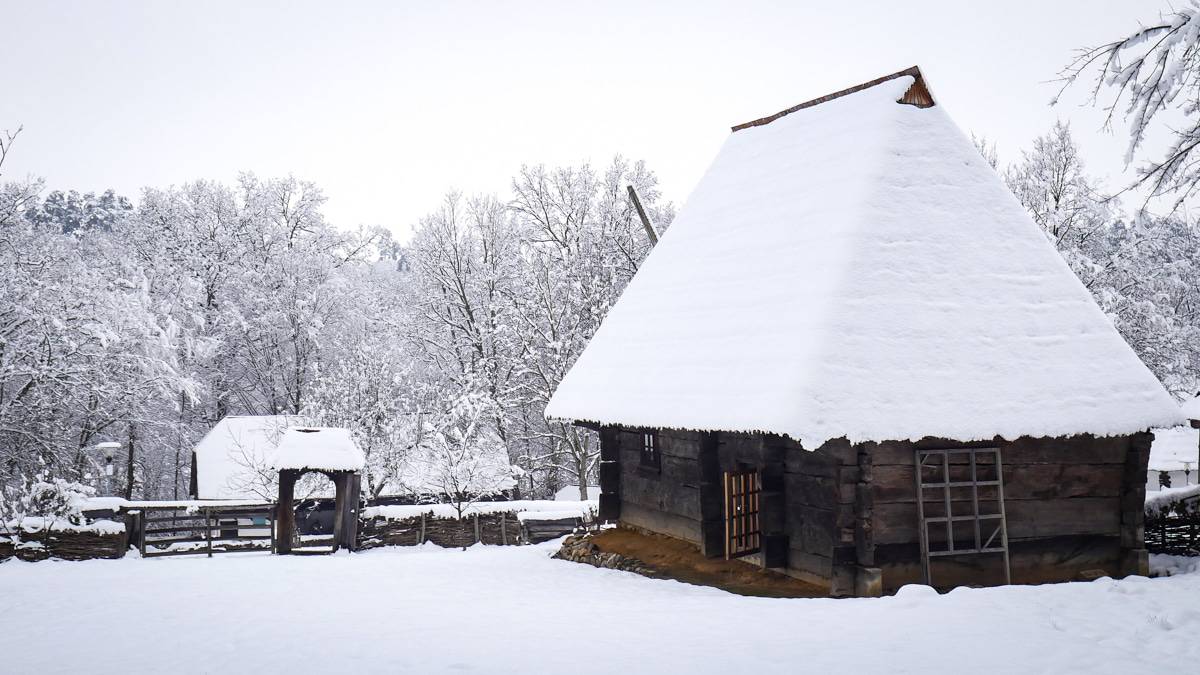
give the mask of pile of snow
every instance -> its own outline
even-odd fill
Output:
[[[1162,554],[1150,554],[1150,563],[1151,573],[1156,576],[1175,576],[1183,574],[1191,574],[1200,573],[1200,557]]]
[[[598,504],[593,500],[573,502],[542,500],[515,500],[511,501],[477,502],[464,507],[464,517],[507,512],[536,512],[543,518],[545,513],[560,514],[554,518],[579,517],[588,518],[595,510]],[[390,505],[366,507],[362,511],[362,516],[367,519],[378,518],[389,520],[400,520],[420,517],[423,513],[426,517],[447,518],[458,518],[458,512],[453,504],[429,504],[425,505]]]
[[[896,103],[915,80],[907,74],[732,134],[688,200],[558,388],[545,411],[550,418],[632,426],[790,434],[810,450],[840,436],[855,442],[943,437],[957,440],[1127,434],[1182,423],[1177,404],[1130,348],[1029,215],[940,106],[924,109]]]
[[[120,673],[155,668],[181,673],[448,673],[569,673],[573,675],[657,672],[726,675],[730,673],[920,673],[924,675],[975,673],[1188,673],[1200,659],[1199,575],[957,590],[941,596],[913,586],[897,597],[853,600],[752,598],[708,588],[550,559],[555,544],[519,547],[475,546],[465,551],[432,546],[381,548],[366,553],[328,556],[274,556],[258,553],[37,564],[17,562],[0,563],[0,582],[5,608],[0,643],[6,673]],[[113,622],[138,639],[135,663],[127,650],[113,648]]]
[[[279,441],[272,460],[272,467],[277,470],[299,470],[360,471],[365,464],[364,455],[355,442],[349,429],[329,427],[299,427],[286,430]]]
[[[272,416],[228,416],[220,420],[194,447],[197,497],[201,499],[228,500],[262,499],[269,493],[274,476],[269,460],[286,429],[307,424],[306,418],[289,415]]]

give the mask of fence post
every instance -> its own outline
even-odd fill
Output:
[[[419,544],[422,544],[426,542],[426,515],[423,511],[421,514],[420,539]]]
[[[500,526],[501,530],[501,535],[502,545],[507,545],[506,513],[507,512],[501,512]]]
[[[145,509],[141,509],[138,513],[138,517],[137,518],[139,526],[139,551],[141,556],[145,558],[146,550],[146,529],[147,525]]]
[[[268,511],[268,515],[270,532],[270,550],[273,555],[276,551],[276,542],[275,519],[275,508],[271,507]]]
[[[479,514],[477,511],[474,515],[474,527],[475,543],[479,543],[481,540],[480,531]]]
[[[204,507],[204,516],[206,529],[205,532],[207,551],[207,556],[211,558],[213,553],[212,546],[212,523],[210,510],[208,507]]]

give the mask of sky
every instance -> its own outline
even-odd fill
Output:
[[[49,189],[114,190],[135,199],[143,186],[164,187],[198,179],[233,181],[242,170],[268,177],[290,174],[319,184],[327,195],[326,216],[338,226],[383,225],[404,239],[421,216],[433,210],[448,190],[504,193],[521,164],[607,164],[615,154],[644,161],[658,176],[666,199],[682,204],[733,126],[914,64],[921,67],[937,100],[963,129],[995,140],[1003,164],[1059,119],[1070,120],[1090,170],[1115,187],[1126,183],[1124,127],[1104,133],[1102,112],[1087,106],[1085,89],[1072,90],[1056,108],[1047,105],[1059,89],[1054,80],[1077,48],[1106,42],[1157,18],[1166,0],[815,2],[351,2],[129,2],[0,0],[0,23],[7,24],[0,45],[0,130],[25,126],[5,166],[5,178],[39,176]]]

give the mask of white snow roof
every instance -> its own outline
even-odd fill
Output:
[[[273,472],[268,461],[285,430],[292,426],[301,426],[307,422],[303,417],[284,415],[272,416],[229,416],[220,420],[194,447],[195,455],[198,499],[240,500],[269,498],[265,488],[271,483],[267,472]]]
[[[321,427],[301,427],[286,430],[280,440],[272,461],[272,467],[278,470],[305,469],[335,471],[360,471],[365,463],[364,455],[353,440],[350,430],[345,428]]]
[[[1200,431],[1189,426],[1152,430],[1155,436],[1151,449],[1148,465],[1150,471],[1181,471],[1186,469],[1194,471],[1200,469]]]
[[[1037,226],[942,108],[898,104],[920,74],[911,70],[731,134],[687,202],[554,394],[545,412],[549,418],[631,426],[782,433],[813,449],[839,436],[855,442],[942,437],[961,440],[1082,434],[1119,435],[1182,422],[1177,405],[1119,335]]]

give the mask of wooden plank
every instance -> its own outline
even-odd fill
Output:
[[[1123,464],[1129,447],[1129,437],[1096,438],[1089,436],[1067,438],[1022,438],[1015,441],[998,443],[992,442],[965,443],[935,439],[925,439],[921,442],[882,442],[872,446],[873,463],[877,466],[892,464],[910,466],[913,462],[913,453],[916,448],[1001,447],[1005,464]]]
[[[836,478],[830,478],[790,473],[784,475],[784,483],[790,510],[799,505],[831,510],[841,501],[840,484]]]
[[[699,487],[680,483],[664,472],[663,476],[650,478],[636,474],[625,474],[622,479],[621,501],[623,505],[634,504],[646,508],[650,508],[677,515],[699,522],[701,518],[699,494]]]
[[[700,525],[699,521],[655,509],[650,509],[633,503],[622,502],[622,510],[621,523],[627,525],[653,532],[668,535],[698,545],[700,544]]]
[[[1091,536],[1083,535],[1016,541],[1009,542],[1012,583],[1045,583],[1077,580],[1082,571],[1098,569],[1116,577],[1119,571],[1120,546],[1117,537]],[[1002,556],[997,553],[933,559],[933,578],[940,588],[958,585],[995,585],[1003,582]],[[921,583],[920,556],[917,544],[894,544],[876,547],[877,566],[883,570],[884,591],[890,592],[907,583]]]
[[[1117,498],[1073,498],[1053,500],[1005,500],[1010,540],[1073,535],[1108,535],[1115,536],[1119,535],[1120,515]],[[875,504],[875,544],[915,543],[918,539],[917,509],[914,503]],[[961,509],[955,501],[954,513],[970,511],[969,501],[963,500]]]
[[[1110,464],[1012,464],[1006,456],[1004,467],[1005,495],[1007,499],[1043,499],[1089,497],[1118,497],[1121,489],[1122,465]],[[877,503],[916,502],[915,470],[911,459],[909,465],[884,465],[875,467],[873,485],[874,498]]]

